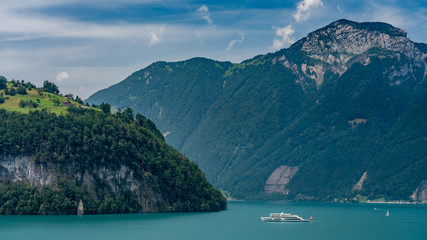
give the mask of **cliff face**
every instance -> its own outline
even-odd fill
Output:
[[[52,187],[56,182],[58,176],[64,177],[75,183],[82,182],[82,186],[87,189],[94,199],[98,201],[95,189],[95,185],[102,183],[106,185],[106,189],[112,192],[115,196],[119,197],[126,192],[135,192],[142,207],[142,212],[163,212],[167,210],[170,203],[162,197],[161,193],[156,193],[150,186],[152,183],[135,178],[134,171],[125,166],[121,166],[119,170],[115,171],[102,167],[90,172],[64,174],[55,170],[55,167],[49,164],[36,164],[31,156],[23,156],[0,155],[0,179],[9,179],[15,182],[26,181],[32,186],[40,190],[48,186]]]
[[[20,156],[4,155],[0,155],[0,178],[7,178],[13,181],[22,181],[26,180],[34,187],[41,189],[41,188],[51,184],[55,179],[55,175],[49,167],[41,165],[36,165],[32,159],[28,156]]]

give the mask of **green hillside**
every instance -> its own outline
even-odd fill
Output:
[[[410,200],[416,191],[423,191],[422,182],[427,179],[427,131],[425,111],[427,95],[425,44],[414,43],[406,37],[406,32],[384,23],[358,23],[346,20],[339,20],[310,34],[290,47],[271,54],[260,55],[237,64],[198,58],[172,63],[158,62],[134,73],[120,83],[98,92],[86,100],[90,103],[108,102],[113,106],[120,108],[131,107],[153,120],[164,135],[167,142],[197,162],[211,183],[238,198],[277,198],[319,200],[350,199],[361,194],[371,199],[382,198],[389,200]],[[272,174],[281,167],[289,169],[297,169],[289,179],[283,179],[269,190],[267,181]],[[366,178],[360,185],[356,185],[366,171]]]
[[[48,92],[43,91],[43,88],[38,88],[30,83],[24,83],[16,81],[11,82],[7,82],[5,78],[0,76],[6,84],[4,89],[0,88],[0,98],[3,100],[0,100],[0,109],[4,109],[10,111],[25,113],[29,113],[29,111],[37,109],[45,109],[52,113],[61,114],[65,114],[67,107],[63,103],[67,101],[73,106],[80,106],[85,104],[80,103],[71,98],[62,96]],[[25,93],[18,93],[19,88],[25,89]],[[21,101],[28,104],[24,105],[20,106]],[[12,94],[7,94],[7,92],[12,92]]]
[[[74,100],[57,95],[60,90],[52,89],[56,94],[47,92],[52,90],[46,87],[42,89],[20,83],[6,81],[3,77],[2,96],[5,100],[0,106],[0,214],[76,214],[80,200],[84,204],[84,214],[155,212],[217,211],[226,209],[226,200],[219,191],[215,190],[195,163],[190,162],[187,158],[165,143],[164,139],[152,121],[139,114],[134,114],[130,108],[111,114],[109,104],[101,104],[99,108],[83,106],[78,97]],[[63,101],[69,101],[71,105],[65,107]],[[21,91],[25,87],[26,93]]]

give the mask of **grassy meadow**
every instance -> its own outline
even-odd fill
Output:
[[[81,105],[81,104],[71,99],[61,96],[50,93],[44,92],[39,92],[34,89],[32,90],[27,90],[27,94],[23,95],[17,94],[13,96],[4,94],[4,90],[0,90],[0,96],[3,92],[3,97],[5,98],[5,102],[0,105],[0,109],[4,109],[10,111],[14,111],[24,113],[28,113],[29,111],[33,111],[37,109],[46,109],[51,112],[61,115],[66,113],[67,106],[63,105],[63,101],[69,101],[72,105],[77,106]],[[28,106],[21,108],[19,102],[22,100],[28,102],[32,101],[38,105],[36,108]],[[9,89],[11,87],[8,83]]]

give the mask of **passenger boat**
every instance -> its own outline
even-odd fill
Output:
[[[307,222],[310,220],[308,219],[304,219],[297,215],[294,215],[289,213],[285,213],[281,212],[283,213],[270,213],[270,216],[268,217],[261,217],[261,220],[264,222]]]

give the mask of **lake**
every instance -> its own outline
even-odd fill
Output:
[[[59,216],[0,216],[0,240],[6,240],[11,239],[16,240],[23,239],[27,240],[36,239],[92,240],[103,239],[137,240],[146,239],[196,239],[200,240],[211,239],[219,240],[226,239],[329,239],[388,239],[424,239],[427,235],[427,205],[362,204],[338,203],[306,203],[284,202],[229,202],[227,211],[212,213],[139,214],[111,215]],[[268,216],[270,212],[289,212],[309,219],[312,215],[314,220],[307,223],[275,223],[261,222],[260,216]],[[384,216],[389,209],[390,216]]]

